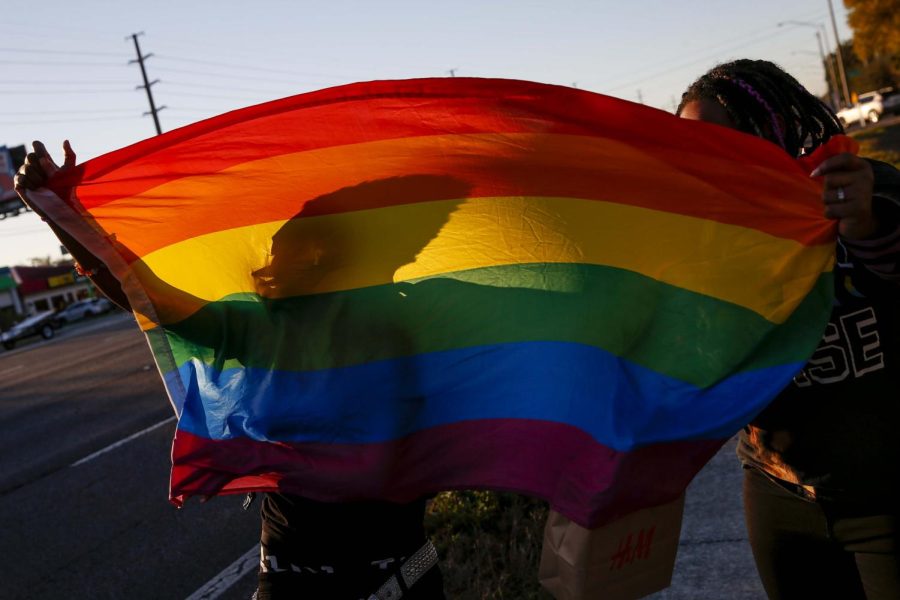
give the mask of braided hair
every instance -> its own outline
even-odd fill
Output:
[[[717,66],[692,83],[684,93],[676,112],[679,116],[687,103],[699,100],[713,100],[724,108],[738,130],[761,137],[777,144],[794,157],[817,147],[836,134],[843,133],[843,128],[831,109],[808,91],[793,77],[772,62],[761,60],[742,59]]]

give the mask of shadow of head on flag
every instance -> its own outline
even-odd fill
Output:
[[[319,290],[343,287],[342,280],[364,265],[370,278],[379,281],[393,281],[399,268],[415,261],[417,255],[438,233],[456,208],[468,196],[469,186],[460,179],[443,175],[418,174],[370,181],[346,187],[304,202],[302,209],[292,217],[272,236],[271,249],[265,266],[252,272],[259,295],[269,298],[287,298],[314,293]],[[366,208],[390,205],[413,205],[417,203],[438,209],[416,211],[414,220],[399,218],[379,218]],[[343,216],[349,212],[353,212],[353,219]]]

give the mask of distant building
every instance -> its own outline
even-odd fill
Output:
[[[53,310],[58,310],[77,300],[94,296],[95,294],[93,286],[87,278],[76,275],[72,263],[54,266],[16,266],[8,268],[9,275],[15,285],[11,293],[18,299],[10,299],[9,304],[18,315],[36,313]],[[2,290],[2,279],[0,279],[0,290]],[[0,306],[4,302],[0,298]]]
[[[24,314],[24,308],[19,297],[17,290],[17,285],[12,275],[10,268],[6,267],[0,267],[0,329],[5,329],[16,320],[17,315]]]

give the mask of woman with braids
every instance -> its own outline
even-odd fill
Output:
[[[819,347],[795,379],[740,435],[738,454],[744,466],[744,507],[752,550],[764,586],[770,598],[900,599],[900,501],[896,495],[894,478],[900,474],[900,204],[900,174],[890,165],[843,154],[825,160],[810,176],[823,178],[823,214],[838,222],[837,263],[835,269],[835,306]],[[843,129],[830,109],[777,66],[767,61],[739,60],[712,69],[687,88],[677,112],[681,117],[711,122],[767,139],[795,158],[813,150]]]

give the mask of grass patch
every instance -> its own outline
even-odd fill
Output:
[[[447,598],[466,600],[547,600],[552,597],[540,587],[537,577],[544,525],[548,512],[547,503],[515,494],[480,491],[442,492],[431,501],[425,518],[426,531],[436,546],[444,579],[444,587]]]
[[[860,155],[888,163],[900,169],[900,122],[889,126],[880,125],[850,132],[849,135],[860,143]]]

